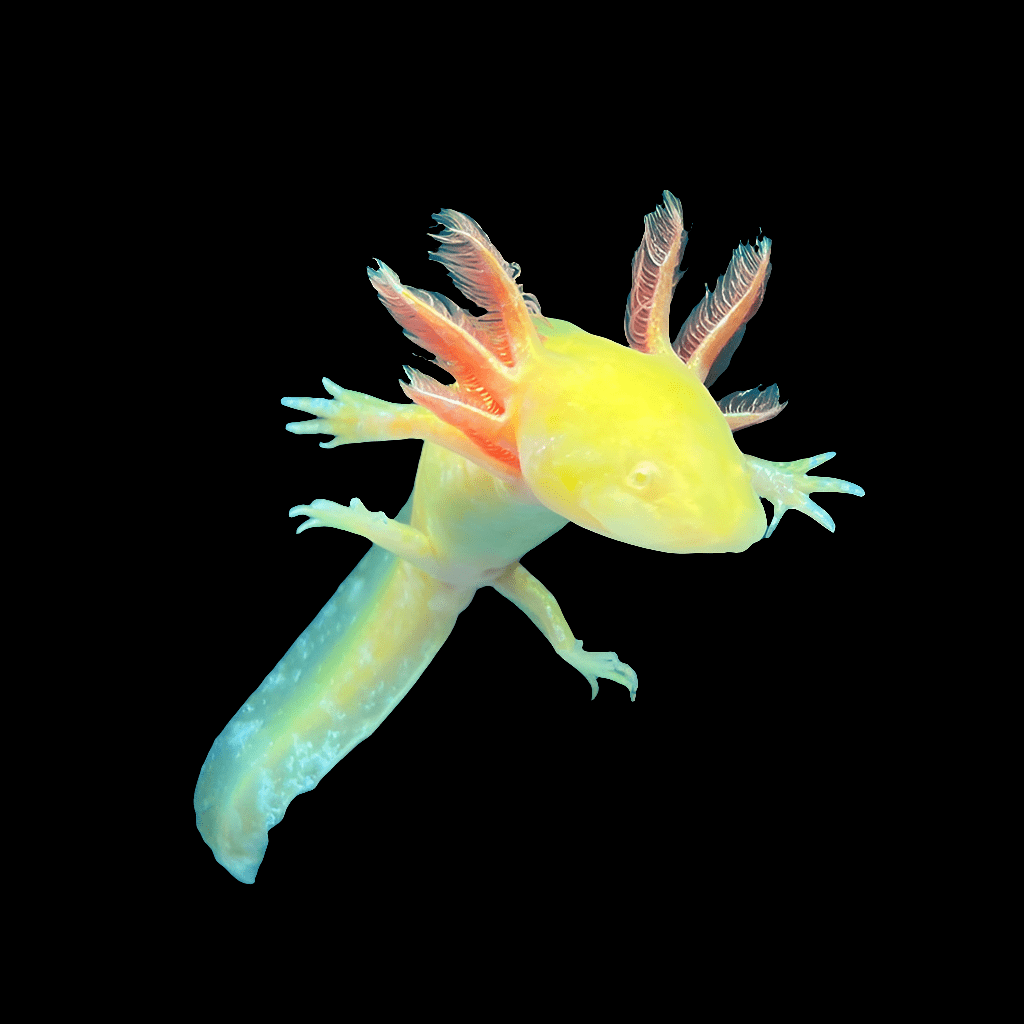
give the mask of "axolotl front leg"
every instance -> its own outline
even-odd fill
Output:
[[[841,479],[806,476],[808,472],[834,457],[836,453],[830,452],[817,456],[785,463],[771,462],[750,456],[744,456],[752,471],[751,482],[756,493],[773,504],[774,517],[765,534],[765,538],[770,536],[787,510],[791,508],[800,510],[831,532],[836,531],[832,517],[807,496],[812,492],[837,492],[863,496],[865,492],[860,486]]]

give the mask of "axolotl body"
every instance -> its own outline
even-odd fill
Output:
[[[456,379],[450,386],[409,368],[403,390],[413,405],[393,404],[322,381],[332,398],[284,398],[283,404],[316,418],[288,424],[290,432],[334,435],[324,446],[408,438],[424,440],[412,495],[395,519],[367,510],[356,497],[346,506],[322,499],[292,508],[289,515],[309,517],[297,528],[332,527],[367,537],[374,546],[216,739],[202,768],[195,792],[197,826],[219,862],[240,881],[253,883],[268,843],[268,834],[296,795],[309,790],[358,743],[374,731],[433,659],[478,588],[490,585],[514,603],[541,629],[558,655],[585,675],[596,697],[599,677],[622,683],[636,699],[638,675],[611,652],[586,652],[569,627],[553,595],[518,560],[570,521],[606,537],[665,553],[740,552],[772,532],[787,509],[798,508],[832,531],[835,524],[807,495],[813,491],[865,492],[847,481],[804,475],[835,453],[791,463],[773,463],[742,454],[732,433],[779,414],[778,388],[738,392],[716,403],[707,389],[726,365],[763,298],[770,270],[770,239],[737,248],[726,274],[695,308],[672,343],[669,339],[669,306],[687,236],[678,199],[665,191],[663,204],[646,217],[625,316],[627,347],[542,315],[538,302],[517,283],[519,267],[505,261],[475,220],[451,210],[434,215],[442,227],[436,254],[464,295],[487,312],[474,316],[443,295],[408,287],[383,263],[368,271],[371,283],[394,319]],[[770,500],[776,510],[769,530],[760,497]]]

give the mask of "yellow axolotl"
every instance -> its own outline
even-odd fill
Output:
[[[384,263],[367,273],[393,318],[456,379],[448,386],[407,367],[409,405],[394,404],[323,382],[332,399],[285,398],[283,404],[317,418],[288,424],[291,432],[334,435],[324,446],[417,437],[423,444],[412,495],[394,520],[353,498],[348,507],[321,498],[288,514],[309,517],[297,530],[330,526],[367,537],[374,545],[215,741],[194,791],[197,826],[219,862],[240,881],[253,882],[268,843],[268,834],[296,795],[312,789],[355,745],[374,731],[434,658],[479,587],[492,586],[528,615],[562,658],[586,676],[596,697],[599,677],[625,684],[635,700],[638,675],[613,653],[585,652],[551,594],[518,560],[570,521],[603,536],[666,553],[740,552],[772,532],[787,509],[796,507],[832,531],[833,520],[807,496],[812,492],[865,493],[845,480],[805,476],[835,453],[789,463],[771,463],[742,454],[731,433],[779,414],[778,388],[738,392],[716,403],[707,388],[722,371],[763,298],[770,270],[770,239],[739,247],[713,293],[707,293],[670,344],[669,307],[686,239],[680,203],[666,191],[663,204],[646,217],[624,321],[628,348],[541,314],[539,304],[516,283],[520,268],[506,262],[473,219],[448,209],[435,216],[443,228],[436,253],[463,294],[487,312],[475,317],[444,296],[405,286]],[[775,514],[768,531],[761,497],[773,503]]]

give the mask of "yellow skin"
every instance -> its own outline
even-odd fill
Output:
[[[599,677],[618,681],[636,698],[637,674],[611,652],[584,652],[550,593],[518,560],[569,521],[607,537],[665,553],[739,552],[771,533],[787,508],[798,508],[832,531],[832,519],[806,496],[812,491],[865,492],[846,481],[804,475],[835,453],[781,465],[743,455],[732,432],[780,413],[777,388],[738,393],[716,403],[706,388],[722,370],[763,297],[770,268],[770,241],[739,248],[717,288],[698,305],[670,345],[667,314],[686,238],[679,201],[666,191],[663,205],[647,217],[626,315],[628,348],[540,314],[539,305],[514,282],[519,268],[506,263],[474,220],[449,210],[435,216],[445,228],[437,254],[465,295],[489,312],[473,317],[443,296],[404,286],[386,265],[368,272],[381,300],[399,323],[457,379],[448,387],[412,369],[404,388],[414,405],[391,404],[323,381],[332,399],[285,398],[282,404],[317,417],[287,425],[292,432],[334,435],[324,446],[405,438],[425,440],[411,497],[395,519],[368,510],[354,497],[347,507],[321,498],[288,514],[309,517],[297,531],[325,525],[365,536],[374,544],[325,607],[215,740],[194,792],[197,826],[219,862],[239,880],[253,883],[268,843],[267,834],[295,795],[311,789],[354,745],[372,733],[430,663],[479,587],[491,585],[528,615],[560,656],[586,676],[596,697]],[[777,509],[768,533],[761,496]]]
[[[647,354],[586,333],[562,320],[536,324],[544,342],[538,357],[540,387],[526,390],[519,408],[517,435],[523,474],[534,496],[548,507],[591,531],[637,546],[670,553],[742,551],[765,535],[765,511],[751,484],[751,469],[734,442],[727,421],[705,387],[674,352]]]

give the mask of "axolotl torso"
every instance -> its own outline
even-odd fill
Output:
[[[431,662],[478,588],[491,585],[526,613],[560,656],[586,676],[596,697],[599,677],[623,683],[635,700],[638,676],[614,654],[584,651],[552,595],[518,560],[570,521],[607,537],[666,553],[739,552],[771,533],[787,508],[799,508],[832,531],[832,519],[807,496],[814,491],[864,492],[846,481],[804,475],[835,453],[786,464],[744,456],[731,435],[781,412],[777,388],[738,392],[716,403],[707,388],[726,365],[763,298],[770,269],[770,240],[737,248],[726,274],[695,308],[671,344],[668,336],[669,306],[686,240],[679,201],[666,191],[663,204],[645,218],[644,238],[635,256],[625,323],[628,348],[541,314],[537,301],[517,284],[518,266],[507,264],[474,220],[448,209],[435,216],[443,228],[437,253],[463,294],[487,312],[475,317],[442,295],[405,286],[384,263],[368,271],[371,282],[394,319],[456,379],[450,386],[407,367],[409,405],[394,404],[343,389],[323,378],[331,399],[285,398],[282,404],[317,417],[287,425],[292,432],[334,435],[324,446],[407,438],[424,440],[411,498],[393,520],[353,499],[347,507],[321,498],[288,514],[308,517],[297,530],[330,526],[367,537],[374,546],[216,739],[201,771],[194,796],[198,828],[221,865],[243,882],[253,882],[268,843],[268,834],[297,794],[310,790],[354,746],[373,732]],[[769,530],[760,497],[772,502],[776,513]]]

